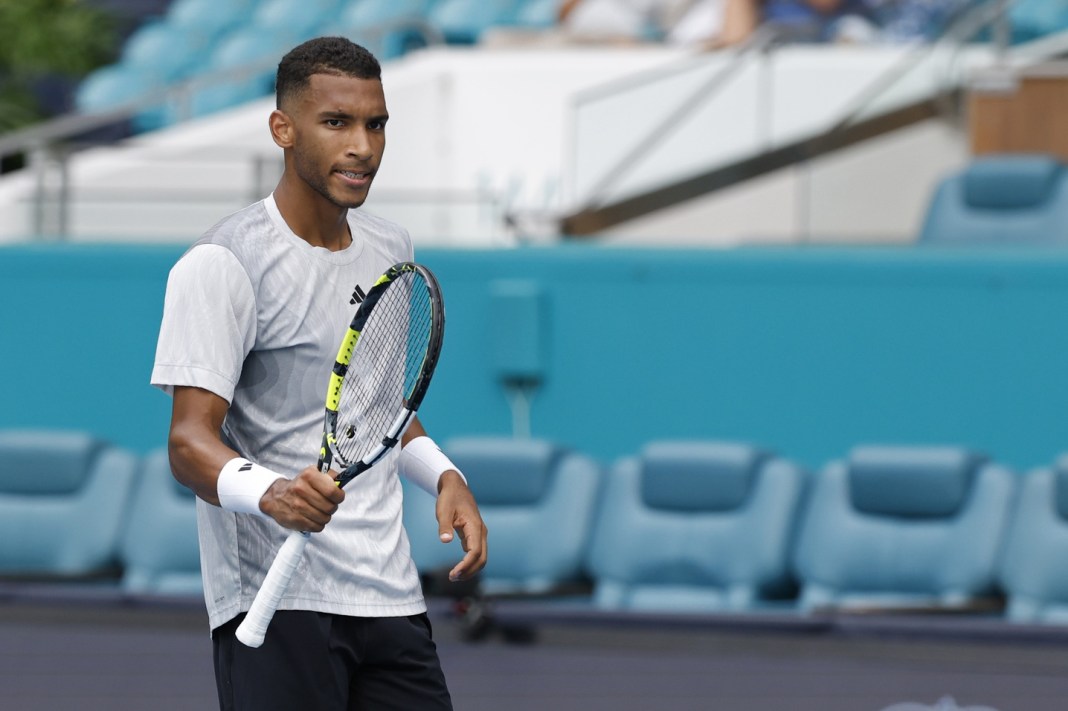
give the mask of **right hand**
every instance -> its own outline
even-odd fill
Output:
[[[283,478],[277,480],[269,487],[260,501],[260,509],[285,528],[305,532],[321,532],[345,497],[344,490],[339,487],[333,477],[337,472],[323,473],[314,466],[309,466],[291,480]]]

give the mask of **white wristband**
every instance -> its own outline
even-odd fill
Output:
[[[438,483],[441,476],[445,471],[453,470],[458,472],[466,485],[466,478],[441,450],[435,442],[428,436],[419,436],[410,441],[402,447],[399,459],[399,472],[412,482],[436,497],[438,493]]]
[[[242,458],[235,458],[226,463],[220,472],[217,483],[217,492],[221,507],[225,510],[237,513],[248,513],[264,517],[268,516],[259,509],[260,499],[275,480],[285,477]]]

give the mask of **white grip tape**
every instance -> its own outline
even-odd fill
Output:
[[[310,537],[308,533],[294,531],[288,537],[280,549],[265,578],[246,616],[237,629],[236,634],[237,639],[248,647],[259,648],[263,643],[267,629],[287,588],[302,558],[305,547]]]
[[[264,517],[268,516],[259,509],[260,500],[269,487],[278,479],[285,477],[266,468],[239,457],[228,461],[220,471],[217,483],[217,492],[221,507],[225,510],[238,513],[248,513]]]
[[[454,470],[458,472],[466,484],[466,479],[453,462],[445,455],[434,441],[429,436],[420,436],[413,439],[403,446],[400,455],[398,464],[400,473],[412,482],[436,497],[438,493],[438,483],[441,476],[445,471]]]

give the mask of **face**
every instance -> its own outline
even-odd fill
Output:
[[[311,75],[308,88],[271,118],[276,143],[290,150],[291,161],[287,165],[306,186],[332,204],[340,208],[357,208],[365,201],[385,148],[385,127],[388,116],[381,81],[324,74]]]

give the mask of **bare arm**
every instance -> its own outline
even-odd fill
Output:
[[[718,42],[718,46],[730,46],[738,44],[746,40],[760,24],[761,14],[760,0],[726,0],[724,9],[723,24]]]
[[[557,12],[558,21],[561,22],[565,21],[575,8],[582,0],[564,0],[560,6]]]
[[[450,580],[462,580],[470,578],[484,567],[487,561],[487,541],[488,531],[482,519],[473,495],[459,472],[455,470],[446,470],[438,481],[438,495],[436,503],[436,515],[439,525],[439,536],[443,543],[452,542],[454,529],[459,536],[465,556],[449,573]],[[426,436],[426,431],[416,416],[402,437],[402,447],[417,437]]]
[[[211,504],[219,506],[218,485],[219,472],[227,462],[241,455],[222,442],[220,432],[229,406],[226,400],[209,391],[193,387],[176,387],[174,391],[169,441],[170,465],[176,479],[194,491],[198,497]],[[319,472],[314,466],[309,466],[291,480],[283,477],[274,482],[261,499],[259,509],[287,529],[320,532],[344,498],[344,491],[338,488],[330,475]]]

